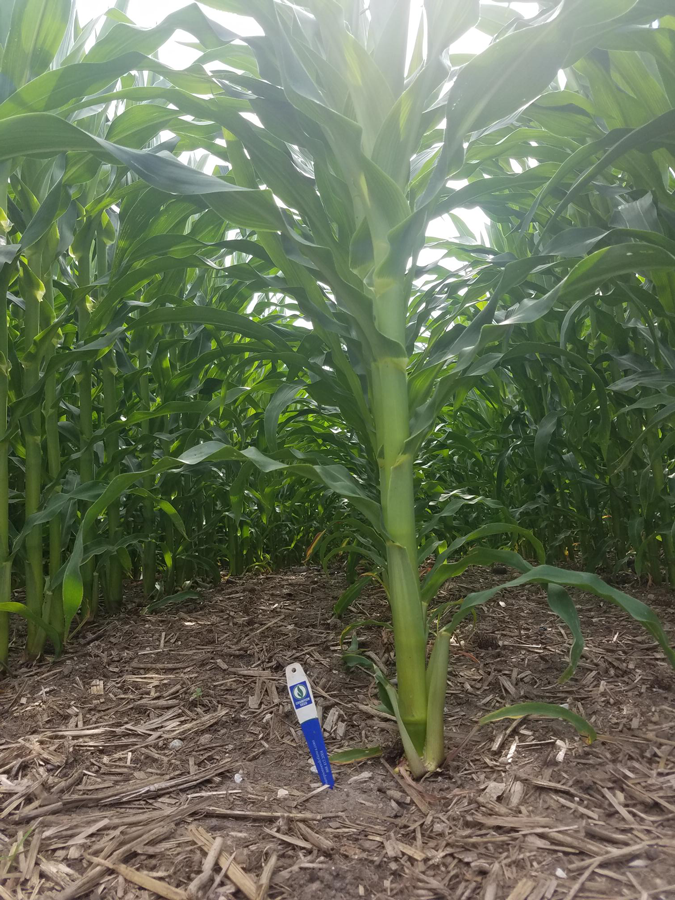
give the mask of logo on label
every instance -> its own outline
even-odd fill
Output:
[[[312,703],[310,692],[306,682],[300,682],[300,683],[293,685],[290,690],[294,705],[296,709],[300,709]]]

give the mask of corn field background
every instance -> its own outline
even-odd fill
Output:
[[[26,656],[61,650],[72,631],[99,615],[120,613],[128,580],[141,580],[149,610],[180,601],[227,573],[279,570],[307,559],[344,567],[349,583],[335,610],[342,616],[368,584],[384,582],[392,606],[399,661],[400,721],[418,755],[434,740],[426,728],[447,669],[447,643],[462,619],[488,596],[474,594],[447,625],[448,605],[433,600],[444,582],[472,565],[502,563],[521,571],[521,581],[543,583],[574,638],[570,674],[584,646],[576,612],[564,585],[577,585],[624,607],[672,654],[655,614],[591,574],[633,570],[648,583],[675,583],[675,222],[674,183],[675,17],[669,1],[643,0],[519,4],[429,0],[412,16],[410,3],[313,0],[302,7],[277,0],[211,0],[182,7],[151,29],[135,26],[123,1],[81,28],[72,0],[5,0],[0,9],[0,414],[7,423],[0,442],[0,661],[6,663],[14,613],[27,618]],[[199,56],[184,70],[159,61],[158,50],[179,31]],[[243,39],[208,13],[254,16],[263,34]],[[453,43],[474,27],[491,43],[475,57],[452,52]],[[423,687],[429,621],[441,628]],[[422,661],[414,674],[404,672],[408,655]]]
[[[503,900],[573,899],[668,897],[674,882],[673,593],[675,586],[675,6],[672,0],[220,0],[173,3],[148,27],[149,6],[117,0],[102,15],[83,15],[88,0],[0,0],[0,715],[0,898],[93,896],[138,900],[140,888],[180,900],[242,893],[252,900],[390,898]],[[312,678],[333,762],[362,766],[322,795],[302,768],[305,745],[287,701],[283,670],[296,661]],[[151,844],[151,876],[121,861]],[[203,865],[220,818],[239,819]],[[200,820],[174,840],[174,827],[194,815]]]

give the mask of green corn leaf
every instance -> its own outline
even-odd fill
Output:
[[[364,627],[375,627],[387,630],[392,630],[392,626],[391,623],[383,621],[371,619],[361,619],[353,622],[342,631],[340,635],[340,645],[342,646],[346,637],[358,629]]]
[[[558,422],[565,414],[565,410],[553,410],[546,415],[539,424],[535,437],[534,446],[534,452],[535,460],[539,474],[541,475],[546,464],[549,446],[552,438],[558,426]]]
[[[546,244],[544,250],[546,254],[569,258],[583,257],[592,251],[599,242],[611,232],[609,230],[596,227],[567,228]]]
[[[12,549],[12,555],[16,555],[23,545],[26,537],[36,525],[47,523],[62,512],[69,504],[79,501],[91,502],[99,497],[104,489],[104,485],[96,482],[90,482],[79,487],[73,491],[66,493],[60,492],[53,495],[43,509],[34,514],[27,519],[20,533],[16,536]]]
[[[348,89],[354,109],[356,119],[363,131],[363,145],[366,153],[370,154],[377,135],[387,114],[394,103],[394,94],[387,80],[373,58],[359,42],[342,25],[340,7],[319,3],[314,10],[320,25],[324,46],[327,48],[330,60],[342,77]]]
[[[244,463],[240,468],[239,472],[230,487],[230,497],[232,508],[232,515],[238,527],[244,514],[244,496],[253,468],[252,463]]]
[[[605,25],[624,16],[639,5],[639,0],[600,0],[590,5],[580,0],[567,0],[562,9],[560,16],[562,20],[568,20],[571,27],[580,31],[599,25]]]
[[[143,328],[166,324],[185,323],[191,323],[199,325],[209,325],[249,337],[272,343],[281,349],[287,349],[287,344],[283,337],[274,328],[242,315],[213,307],[205,307],[187,306],[181,307],[163,308],[152,310],[130,324],[131,329]]]
[[[53,644],[57,657],[61,655],[63,648],[63,644],[60,636],[54,628],[31,610],[24,604],[16,602],[9,601],[5,602],[0,602],[0,613],[16,614],[33,623],[45,632]]]
[[[13,117],[0,121],[0,162],[19,155],[57,154],[66,151],[85,151],[111,162],[125,166],[154,187],[167,192],[187,196],[200,197],[226,219],[237,219],[238,224],[265,230],[275,230],[283,225],[278,209],[267,192],[248,190],[188,167],[172,157],[120,146],[88,134],[75,126],[47,113],[32,113]]]
[[[365,588],[371,584],[373,579],[371,575],[365,575],[360,577],[341,594],[333,609],[334,615],[339,618],[347,611],[352,604],[361,594]]]
[[[488,523],[468,534],[460,537],[453,541],[446,552],[450,554],[465,545],[464,544],[497,534],[506,534],[517,535],[523,537],[531,544],[535,551],[540,562],[543,563],[545,559],[545,551],[543,545],[534,535],[531,531],[513,523]]]
[[[577,610],[567,591],[559,585],[549,584],[547,588],[547,597],[550,608],[562,619],[569,628],[573,637],[573,642],[570,652],[570,663],[559,679],[559,683],[564,683],[570,679],[576,670],[584,648],[584,640]]]
[[[347,765],[381,757],[383,752],[381,746],[372,746],[368,747],[348,749],[333,752],[329,757],[331,763],[337,765]]]
[[[206,16],[197,3],[190,3],[168,15],[157,25],[151,28],[141,28],[126,22],[118,22],[111,27],[103,37],[96,41],[84,58],[85,63],[94,63],[107,61],[131,51],[152,55],[178,30],[185,31],[197,38],[204,49],[215,49],[236,39],[238,35]]]
[[[377,668],[375,675],[379,686],[386,695],[389,704],[397,721],[402,742],[411,771],[414,776],[419,778],[426,773],[426,768],[423,761],[417,752],[400,715],[397,692],[381,671]]]
[[[133,69],[142,69],[171,77],[172,71],[144,54],[132,52],[127,52],[107,62],[95,62],[79,63],[49,70],[28,82],[0,104],[0,119],[31,112],[44,112],[58,109],[74,101],[82,101],[71,106],[72,111],[92,103],[91,99],[81,100],[85,96],[99,92]],[[145,100],[158,99],[163,96],[161,89],[139,88],[125,91],[116,91],[96,98],[98,103],[116,99]],[[193,80],[200,82],[194,75]]]
[[[341,543],[340,545],[326,552],[322,552],[322,566],[327,576],[329,573],[329,564],[335,558],[349,554],[351,558],[367,558],[378,566],[384,566],[385,562],[383,558],[365,546],[355,543]]]
[[[597,734],[591,725],[582,717],[565,707],[559,705],[537,702],[525,702],[500,709],[482,717],[479,721],[480,726],[505,719],[517,719],[529,716],[558,719],[566,721],[573,725],[589,745],[597,739]]]
[[[531,102],[551,84],[569,53],[571,45],[570,37],[555,22],[532,26],[510,34],[497,41],[467,64],[461,71],[448,96],[446,108],[446,132],[442,151],[419,203],[425,205],[433,201],[453,169],[459,168],[463,159],[463,140],[468,133],[488,126],[510,115],[520,108]]]
[[[441,53],[470,29],[478,23],[480,8],[479,0],[425,0],[424,6],[426,12],[431,56]]]
[[[437,514],[430,518],[421,531],[422,536],[433,530],[444,517],[453,517],[466,506],[484,505],[490,509],[498,509],[503,510],[503,505],[497,501],[487,497],[470,495],[465,491],[459,489],[451,492],[448,496],[452,497]],[[459,440],[458,446],[476,456],[477,462],[482,462],[482,458],[472,443]],[[456,437],[461,438],[462,436],[450,431],[448,443],[452,446]]]
[[[450,563],[443,561],[445,554],[437,560],[434,566],[424,579],[421,590],[421,596],[423,604],[428,604],[436,595],[444,583],[450,578],[457,577],[473,565],[491,565],[495,563],[502,564],[523,572],[527,572],[533,567],[515,551],[495,550],[488,548],[479,548],[472,551],[456,562]],[[435,616],[438,612],[438,608],[434,612]]]
[[[28,81],[44,72],[50,65],[56,54],[68,24],[71,7],[71,0],[20,0],[14,4],[11,22],[2,60],[2,73],[12,84],[15,90],[21,87]]]
[[[663,424],[672,420],[675,415],[675,402],[671,402],[656,414],[652,416],[648,423],[635,440],[621,457],[616,462],[613,469],[613,473],[618,473],[624,470],[629,464],[635,453],[648,441],[655,431]],[[670,379],[664,379],[663,386],[666,387],[674,382]],[[648,384],[650,379],[644,379]]]
[[[21,247],[24,252],[39,242],[47,233],[52,226],[56,218],[66,210],[62,205],[63,179],[65,172],[65,157],[61,157],[54,166],[53,176],[56,182],[22,234]]]
[[[522,357],[534,353],[541,353],[545,356],[558,357],[568,360],[586,374],[593,385],[599,409],[600,420],[597,432],[597,439],[604,456],[608,451],[611,427],[608,398],[605,384],[603,380],[592,367],[576,354],[564,348],[550,345],[523,342],[505,353],[501,360],[502,362]]]
[[[278,446],[277,433],[280,417],[282,413],[297,397],[300,392],[307,387],[303,382],[291,382],[280,387],[276,392],[265,409],[264,422],[265,438],[270,451],[275,452]]]
[[[525,584],[551,584],[563,587],[574,587],[592,594],[621,608],[642,625],[654,638],[661,647],[671,665],[675,668],[675,652],[672,648],[660,621],[651,608],[635,598],[607,584],[598,576],[594,574],[561,569],[553,566],[544,565],[533,568],[510,582],[482,591],[467,595],[447,629],[451,634],[473,608],[487,602],[503,590]]]
[[[643,243],[629,243],[605,248],[594,253],[578,263],[568,276],[542,298],[523,300],[502,322],[502,325],[524,324],[536,321],[550,311],[556,303],[575,301],[589,296],[609,279],[638,271],[671,271],[675,265],[675,256],[661,248]]]
[[[173,526],[186,540],[189,540],[189,536],[182,518],[173,504],[168,501],[163,499],[155,500],[150,492],[137,491],[137,493],[144,494],[154,501],[157,508],[167,515]]]
[[[598,162],[587,170],[575,183],[555,209],[548,224],[550,226],[595,178],[614,162],[620,159],[626,154],[635,149],[642,150],[646,148],[653,150],[669,139],[675,124],[675,110],[670,110],[647,124],[635,129],[628,134],[621,137],[602,157]]]

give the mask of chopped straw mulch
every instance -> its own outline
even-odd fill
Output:
[[[341,583],[311,569],[231,580],[192,603],[153,617],[134,609],[124,619],[103,621],[75,639],[62,659],[30,667],[15,658],[12,677],[0,683],[0,896],[3,900],[105,898],[120,900],[246,897],[250,900],[379,898],[478,900],[643,900],[675,897],[675,678],[646,634],[618,611],[590,598],[579,602],[588,645],[575,678],[564,686],[555,681],[565,665],[569,639],[536,587],[504,594],[466,627],[452,657],[447,704],[448,760],[443,772],[415,785],[402,769],[395,723],[376,709],[376,694],[367,674],[342,668],[338,639],[342,626],[330,617]],[[381,744],[384,757],[337,768],[335,791],[320,787],[285,692],[284,667],[293,660],[302,662],[320,699],[329,750]],[[601,738],[589,748],[562,722],[525,719],[472,730],[481,714],[521,698],[568,704],[594,722]],[[675,605],[668,591],[627,586],[654,605],[675,637]],[[387,631],[361,629],[361,646],[390,663],[391,639]],[[449,598],[500,580],[494,572],[468,572],[448,589]],[[375,594],[363,601],[358,616],[381,618],[383,599]]]

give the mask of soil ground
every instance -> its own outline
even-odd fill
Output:
[[[284,574],[233,579],[172,611],[145,616],[132,586],[126,617],[97,624],[75,637],[61,660],[29,666],[14,658],[12,676],[0,683],[0,899],[95,898],[184,900],[213,840],[222,837],[223,849],[207,885],[193,896],[311,900],[476,898],[482,900],[565,900],[675,898],[675,677],[649,635],[620,611],[591,597],[578,601],[587,644],[577,675],[563,686],[555,681],[567,663],[568,635],[536,587],[503,593],[464,627],[451,659],[446,724],[449,757],[442,772],[413,785],[402,768],[395,724],[376,710],[377,696],[368,674],[343,668],[339,644],[341,627],[330,612],[343,581],[299,568]],[[321,790],[285,691],[284,667],[301,661],[320,701],[329,750],[381,744],[384,757],[337,768],[335,791]],[[568,704],[595,724],[600,740],[588,747],[567,724],[550,720],[506,721],[473,732],[479,716],[502,705],[532,699]],[[628,583],[620,587],[652,604],[675,639],[675,597],[669,591]],[[450,584],[447,599],[505,580],[508,576],[475,569]],[[391,665],[391,634],[376,628],[361,628],[361,647]],[[354,610],[358,618],[384,617],[383,597],[373,593]]]

